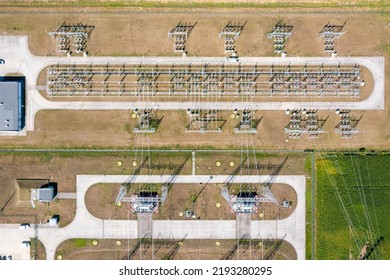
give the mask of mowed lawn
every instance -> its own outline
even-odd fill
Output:
[[[317,157],[316,162],[317,177],[316,200],[316,259],[357,259],[364,243],[370,240],[370,232],[372,237],[371,245],[382,236],[383,240],[377,248],[372,253],[369,259],[390,259],[390,154],[374,155],[360,154],[337,154],[321,155]],[[347,220],[351,220],[352,228],[348,225]],[[341,210],[344,206],[345,211]]]

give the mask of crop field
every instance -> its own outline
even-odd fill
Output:
[[[365,243],[369,242],[373,244],[383,237],[383,239],[370,255],[368,259],[390,259],[390,220],[389,216],[390,210],[390,175],[388,171],[390,164],[390,154],[375,155],[362,152],[358,154],[329,154],[323,155],[316,160],[317,176],[317,186],[316,209],[317,217],[316,240],[316,259],[357,259]]]

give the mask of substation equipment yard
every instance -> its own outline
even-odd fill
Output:
[[[172,260],[187,240],[215,240],[217,248],[222,240],[236,240],[233,246],[222,255],[222,259],[249,258],[243,254],[249,250],[254,258],[272,259],[284,243],[292,245],[296,253],[292,258],[305,259],[305,233],[306,225],[305,198],[306,178],[302,175],[279,175],[287,159],[276,164],[263,164],[257,158],[253,138],[257,134],[267,133],[259,129],[259,124],[276,122],[274,118],[258,117],[264,111],[284,111],[289,119],[284,128],[286,141],[298,141],[305,134],[314,141],[329,132],[324,127],[330,112],[339,116],[332,131],[347,140],[359,133],[360,111],[384,110],[384,57],[368,57],[338,56],[336,43],[345,32],[344,24],[326,23],[317,36],[324,39],[324,52],[328,57],[290,57],[287,52],[288,42],[294,34],[293,26],[278,22],[267,34],[270,43],[274,45],[274,53],[281,57],[241,57],[236,44],[249,24],[229,21],[218,35],[223,43],[225,57],[192,57],[188,52],[187,43],[199,24],[199,22],[180,22],[168,31],[168,38],[173,44],[173,51],[182,55],[170,57],[119,57],[89,56],[87,47],[89,39],[99,28],[83,23],[74,24],[64,23],[55,30],[47,33],[55,40],[57,56],[37,56],[29,52],[27,36],[0,36],[0,47],[6,64],[0,66],[0,77],[10,73],[23,73],[26,82],[25,127],[11,131],[2,131],[1,136],[26,137],[35,130],[35,115],[41,110],[130,111],[135,123],[132,133],[140,139],[134,148],[142,151],[133,158],[133,173],[125,175],[77,175],[76,190],[76,216],[71,224],[63,228],[39,228],[39,239],[45,246],[48,259],[60,258],[55,249],[64,241],[71,238],[135,240],[123,258],[128,259],[147,256],[146,252],[151,252],[150,258],[157,258],[157,252],[163,245],[168,249],[162,258]],[[228,113],[236,122],[231,134],[241,136],[241,161],[231,163],[232,173],[197,175],[195,154],[176,165],[160,165],[147,157],[151,150],[150,141],[159,130],[161,123],[166,121],[161,115],[168,111],[186,111],[188,124],[181,129],[184,134],[199,133],[211,138],[224,131]],[[100,183],[120,185],[113,207],[127,205],[137,220],[107,220],[94,217],[87,209],[84,197],[89,187]],[[220,196],[236,219],[230,220],[218,220],[198,219],[194,205],[208,184],[220,189]],[[176,185],[201,185],[200,190],[192,196],[192,206],[181,213],[182,220],[158,220],[153,218],[174,191]],[[292,187],[296,194],[295,206],[287,218],[277,220],[252,219],[254,215],[265,215],[260,210],[264,204],[274,204],[281,208],[292,208],[292,201],[283,198],[283,189],[276,199],[271,187],[277,183]],[[149,170],[168,168],[170,175],[151,175]],[[192,162],[190,174],[182,174],[184,167]],[[254,253],[261,250],[261,256]]]

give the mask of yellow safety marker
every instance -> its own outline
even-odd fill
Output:
[[[179,212],[179,216],[182,217],[183,216],[183,212]]]
[[[136,167],[138,164],[138,163],[135,159],[132,163],[132,166]]]
[[[123,162],[122,164],[122,161],[118,160],[116,164],[117,164],[118,167],[122,166]]]
[[[231,167],[235,166],[235,162],[234,161],[230,161],[229,164]]]
[[[217,202],[216,205],[217,209],[218,208],[222,205],[221,204]]]
[[[263,246],[263,242],[260,241],[258,244],[259,246]]]
[[[215,244],[218,248],[221,244],[218,240]]]
[[[98,244],[98,241],[97,240],[93,240],[92,244],[95,246],[99,245]]]
[[[117,242],[116,240],[116,245],[119,246],[123,243],[122,242],[118,240]]]
[[[61,255],[57,255],[56,259],[58,260],[62,260],[63,258],[63,256]]]
[[[131,116],[134,120],[137,116],[137,114],[136,113],[132,113]]]
[[[221,162],[220,161],[216,161],[216,163],[215,163],[217,167],[221,166]]]
[[[178,244],[179,246],[183,246],[183,242],[181,240]]]
[[[122,205],[120,201],[116,204],[119,208],[121,205]]]
[[[260,218],[263,218],[264,217],[264,213],[262,212],[260,212],[259,215]]]
[[[233,119],[237,116],[234,114],[232,114],[230,115],[231,119]]]

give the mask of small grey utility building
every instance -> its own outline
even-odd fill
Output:
[[[57,193],[57,189],[56,187],[52,185],[47,185],[49,186],[42,187],[38,189],[38,201],[43,202],[51,202],[56,197]]]
[[[23,129],[25,124],[25,111],[24,88],[24,77],[0,77],[0,131],[19,131]]]

